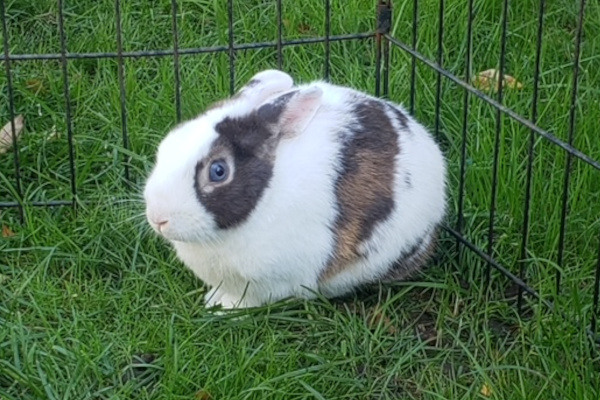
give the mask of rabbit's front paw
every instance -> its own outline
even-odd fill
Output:
[[[222,291],[220,288],[216,287],[210,290],[205,296],[205,304],[207,308],[219,306],[224,309],[246,308],[250,305],[243,299],[238,296],[231,295]]]

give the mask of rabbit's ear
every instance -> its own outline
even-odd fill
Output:
[[[279,70],[265,70],[256,74],[240,89],[235,97],[243,98],[253,104],[259,105],[275,94],[289,90],[293,87],[294,82],[291,76]]]
[[[284,138],[290,138],[302,133],[312,120],[320,106],[323,93],[322,89],[317,86],[310,86],[282,94],[275,98],[260,106],[257,111],[258,116],[266,122],[275,126],[277,132]]]

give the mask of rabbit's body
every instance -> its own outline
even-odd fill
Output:
[[[365,283],[404,278],[422,266],[432,250],[437,229],[445,210],[445,164],[442,153],[427,131],[398,106],[348,88],[317,82],[291,88],[286,81],[281,90],[275,90],[252,107],[249,99],[226,102],[193,121],[183,125],[161,144],[157,166],[146,187],[149,219],[156,229],[156,222],[167,219],[170,223],[160,231],[174,246],[180,259],[202,280],[212,287],[206,298],[208,305],[252,307],[288,297],[311,298],[317,291],[328,297],[340,296]],[[201,176],[206,168],[203,157],[223,147],[233,149],[226,151],[233,175],[226,184],[217,184]],[[188,181],[189,187],[167,184],[169,179]],[[160,159],[182,159],[170,166]],[[181,213],[182,223],[175,222]],[[176,198],[181,203],[171,205]]]

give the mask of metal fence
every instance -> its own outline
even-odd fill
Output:
[[[386,0],[375,1],[373,19],[375,23],[373,31],[351,34],[331,35],[331,0],[324,0],[325,19],[324,36],[291,40],[284,40],[282,32],[283,21],[282,0],[276,0],[277,12],[277,40],[272,42],[252,43],[236,43],[234,35],[233,0],[228,0],[228,45],[212,47],[180,48],[177,23],[178,4],[176,0],[171,1],[173,49],[124,52],[121,25],[121,0],[115,0],[115,16],[117,51],[98,53],[71,53],[67,49],[63,0],[58,0],[58,27],[60,34],[60,54],[13,54],[10,50],[5,1],[1,0],[0,5],[3,39],[3,56],[9,116],[14,133],[16,108],[12,76],[15,63],[37,60],[59,60],[62,68],[67,141],[69,150],[71,198],[51,201],[27,201],[23,195],[19,146],[13,133],[14,183],[14,200],[0,202],[0,209],[17,208],[22,220],[25,207],[46,206],[77,206],[78,196],[73,139],[73,128],[68,64],[72,59],[118,59],[118,75],[121,105],[122,147],[129,149],[128,125],[124,71],[124,60],[130,58],[159,57],[171,57],[173,61],[176,117],[178,121],[182,119],[180,67],[180,55],[226,53],[229,60],[229,92],[235,91],[236,53],[243,50],[269,48],[277,50],[277,67],[282,68],[283,52],[284,47],[320,43],[324,44],[323,77],[328,80],[330,73],[330,47],[333,42],[356,40],[373,41],[376,50],[375,95],[386,97],[390,94],[391,53],[398,50],[410,57],[410,92],[408,106],[411,113],[415,112],[417,68],[418,63],[436,72],[433,131],[439,133],[442,102],[442,85],[447,81],[463,89],[462,132],[453,132],[460,142],[459,179],[454,220],[445,224],[445,230],[455,240],[459,256],[467,249],[485,262],[487,277],[494,268],[518,286],[517,308],[521,309],[525,295],[529,295],[553,309],[553,304],[548,298],[544,298],[526,282],[527,253],[530,224],[531,192],[536,140],[540,138],[566,154],[562,192],[560,230],[556,252],[556,265],[563,266],[566,241],[566,229],[569,212],[569,191],[573,161],[584,163],[600,178],[600,160],[595,159],[584,150],[574,147],[578,85],[581,70],[580,56],[586,0],[579,0],[574,32],[574,47],[572,65],[572,90],[570,98],[568,140],[562,140],[556,135],[538,126],[539,106],[538,95],[546,0],[539,0],[538,7],[536,50],[530,116],[524,116],[504,104],[504,81],[499,79],[496,97],[475,87],[470,80],[472,67],[473,23],[475,17],[474,0],[468,0],[468,20],[458,22],[466,25],[465,79],[444,68],[443,42],[445,29],[445,0],[439,0],[439,17],[437,23],[437,55],[433,61],[417,49],[419,34],[419,0],[408,0],[404,3],[412,3],[413,19],[400,22],[412,35],[411,43],[406,43],[391,35],[393,20],[392,1]],[[504,266],[494,257],[500,135],[504,118],[512,119],[529,131],[524,195],[518,270]],[[467,145],[469,138],[467,124],[471,98],[477,98],[495,108],[495,137],[492,167],[491,199],[487,227],[487,246],[478,246],[465,233],[465,176],[468,162]],[[599,313],[600,271],[600,244],[599,247],[593,279],[593,290],[590,322],[578,324],[585,325],[590,335],[599,343],[597,317]],[[502,7],[500,51],[498,55],[498,76],[504,76],[508,30],[509,0],[503,0]],[[127,153],[122,155],[125,181],[131,180]],[[558,268],[555,278],[556,293],[560,293],[561,273]]]

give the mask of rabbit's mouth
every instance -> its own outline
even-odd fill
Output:
[[[214,231],[206,221],[199,221],[195,218],[191,218],[181,215],[173,215],[168,218],[155,218],[147,217],[148,223],[157,235],[169,241],[174,241],[186,243],[194,243],[198,244],[210,242],[215,235]]]

